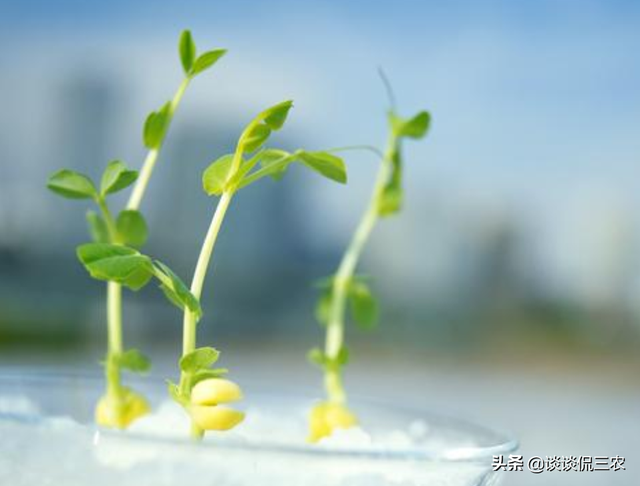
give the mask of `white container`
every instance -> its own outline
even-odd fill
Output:
[[[0,374],[0,484],[15,486],[184,486],[484,486],[497,484],[501,473],[492,473],[492,455],[508,455],[518,447],[513,437],[474,424],[437,415],[354,401],[351,406],[360,418],[362,428],[340,433],[325,444],[311,445],[305,442],[306,414],[314,402],[310,399],[288,394],[279,395],[255,393],[245,387],[247,420],[230,433],[208,434],[204,442],[196,443],[189,439],[187,418],[179,407],[167,404],[162,381],[150,378],[136,382],[134,386],[157,404],[164,402],[154,416],[142,419],[126,432],[100,430],[92,422],[93,407],[103,388],[100,378],[67,374],[17,373]]]

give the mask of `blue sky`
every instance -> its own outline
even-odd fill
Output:
[[[300,70],[317,72],[321,77],[317,83],[345,93],[345,97],[370,96],[365,102],[372,106],[380,92],[376,79],[365,85],[378,64],[389,70],[404,107],[429,105],[439,126],[448,130],[432,142],[461,147],[448,153],[444,166],[457,172],[462,164],[477,176],[471,156],[481,156],[483,171],[504,170],[505,177],[517,167],[532,175],[546,171],[600,170],[596,157],[620,158],[618,162],[607,161],[608,170],[626,180],[630,153],[640,147],[629,138],[636,132],[639,105],[640,65],[637,54],[640,50],[640,3],[628,1],[410,2],[325,1],[321,2],[213,2],[117,1],[107,2],[66,1],[54,2],[38,1],[2,2],[0,22],[5,40],[0,51],[15,50],[34,39],[69,39],[81,45],[149,38],[173,40],[174,34],[188,25],[203,41],[224,44],[239,56],[255,56],[258,50],[268,69],[268,58],[288,58]],[[345,103],[336,95],[335,103]]]
[[[383,141],[385,97],[375,73],[381,64],[392,79],[403,113],[429,108],[433,115],[433,128],[427,143],[408,146],[407,188],[409,201],[406,221],[419,222],[424,208],[436,197],[463,212],[479,209],[514,212],[523,226],[541,236],[543,252],[565,262],[576,254],[576,243],[587,241],[590,215],[620,213],[637,227],[640,218],[640,3],[629,1],[529,1],[491,2],[371,1],[276,2],[116,1],[40,1],[0,2],[0,83],[4,113],[0,113],[0,126],[31,133],[29,115],[22,113],[32,94],[28,77],[55,83],[55,68],[72,70],[74,64],[94,73],[112,72],[137,89],[130,96],[143,101],[132,119],[137,124],[149,106],[154,106],[179,77],[175,56],[175,39],[181,28],[191,27],[200,46],[228,46],[230,54],[213,85],[195,86],[184,112],[196,113],[198,106],[232,106],[238,110],[237,124],[263,105],[294,96],[297,106],[289,129],[322,146]],[[351,167],[354,201],[366,196],[372,174],[365,156],[355,156]],[[338,188],[322,187],[321,201],[339,200]],[[347,208],[344,231],[360,208]],[[122,144],[139,145],[137,129]],[[585,262],[594,256],[581,248]]]

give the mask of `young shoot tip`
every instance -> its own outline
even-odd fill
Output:
[[[396,111],[396,98],[390,81],[384,70],[381,66],[378,66],[377,70],[380,78],[384,86],[387,96],[391,111]]]

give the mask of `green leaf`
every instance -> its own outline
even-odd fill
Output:
[[[315,347],[307,352],[307,357],[310,362],[320,367],[321,368],[325,368],[328,362],[328,359],[324,353],[320,348]]]
[[[64,197],[75,199],[89,199],[98,197],[97,191],[92,181],[87,176],[71,170],[63,169],[51,175],[47,183],[47,187],[52,191]]]
[[[262,152],[259,152],[254,155],[248,160],[243,160],[240,165],[240,167],[227,182],[227,185],[232,187],[239,188],[238,185],[247,174],[257,165],[260,160],[260,156]]]
[[[134,249],[119,245],[99,243],[89,243],[78,247],[77,252],[78,257],[92,277],[101,280],[117,282],[134,290],[138,290],[148,283],[153,274],[153,266],[149,257],[141,254]]]
[[[97,243],[87,243],[89,244],[80,245],[77,249],[77,256],[84,265],[91,264],[106,258],[123,256],[140,255],[137,250],[121,245]]]
[[[275,105],[264,112],[264,121],[268,126],[272,130],[276,131],[282,128],[285,122],[289,112],[293,105],[293,100],[288,100]]]
[[[190,291],[186,285],[171,269],[161,262],[156,260],[155,263],[155,273],[161,283],[160,288],[168,299],[182,311],[185,307],[195,314],[198,321],[202,314],[201,307],[199,301]],[[161,275],[158,274],[160,271]]]
[[[248,152],[252,152],[256,150],[266,142],[269,137],[271,133],[271,128],[265,124],[258,124],[252,128],[250,132],[247,134],[243,140],[243,147],[244,151]]]
[[[94,242],[101,243],[108,243],[110,238],[107,225],[103,218],[99,214],[94,211],[87,211],[86,218],[89,228],[89,232]]]
[[[243,188],[267,176],[269,176],[277,180],[281,179],[289,166],[295,159],[292,154],[282,150],[272,149],[266,149],[259,152],[246,162],[247,166],[246,169],[250,169],[250,166],[255,165],[256,160],[262,167],[258,170],[248,174],[249,170],[245,169],[244,163],[242,169],[235,175],[233,179],[238,188]],[[237,178],[235,176],[242,176]]]
[[[182,395],[180,391],[180,387],[175,383],[167,379],[167,389],[169,394],[173,400],[180,404],[185,405],[188,403],[187,398]]]
[[[340,183],[347,183],[347,175],[344,161],[340,158],[332,154],[325,152],[312,152],[298,151],[297,154],[304,164],[322,175],[330,179]]]
[[[349,297],[351,313],[353,319],[360,327],[367,330],[374,328],[377,323],[378,317],[378,305],[368,286],[362,282],[352,281],[349,287]]]
[[[312,363],[324,369],[334,369],[339,368],[347,364],[349,360],[349,354],[348,349],[344,346],[342,346],[337,355],[333,358],[331,358],[324,353],[324,351],[317,347],[310,350],[307,355],[308,360]]]
[[[270,107],[258,114],[247,127],[243,133],[241,139],[241,144],[239,148],[243,151],[251,152],[259,148],[268,138],[273,130],[279,130],[283,125],[286,119],[288,112],[292,105],[292,101],[288,100]]]
[[[168,102],[160,108],[160,110],[151,112],[148,116],[145,122],[143,132],[143,140],[146,147],[150,149],[155,149],[159,148],[163,141],[171,118],[171,102]]]
[[[209,347],[201,347],[203,348],[198,348],[191,352],[183,356],[180,360],[180,369],[187,373],[194,373],[200,370],[209,368],[212,365],[218,360],[220,353],[215,348]]]
[[[324,290],[317,301],[314,313],[316,319],[320,325],[325,326],[327,325],[330,319],[331,309],[333,297],[332,287],[328,289]]]
[[[378,211],[381,216],[388,216],[397,212],[401,209],[403,200],[403,192],[401,182],[402,167],[400,154],[398,146],[396,147],[391,157],[392,169],[392,174],[390,179],[384,187],[378,202]]]
[[[349,360],[349,351],[347,347],[346,346],[342,346],[339,351],[335,358],[330,363],[339,367],[343,366],[347,364]]]
[[[204,191],[209,195],[221,195],[224,190],[230,175],[229,173],[232,165],[233,158],[233,154],[228,154],[221,157],[215,161],[204,171],[202,179]]]
[[[204,71],[212,66],[227,52],[226,49],[217,49],[203,53],[194,62],[189,75],[194,76]]]
[[[313,282],[313,287],[320,289],[329,289],[333,286],[335,279],[335,275],[332,275],[318,279]]]
[[[121,190],[132,184],[138,178],[138,172],[127,168],[123,162],[119,160],[112,160],[107,166],[102,176],[101,185],[101,195],[104,196]]]
[[[193,65],[196,55],[196,46],[194,42],[190,30],[183,30],[180,36],[179,43],[179,52],[180,58],[185,74],[189,75]]]
[[[148,236],[148,230],[146,222],[144,218],[140,212],[136,210],[123,210],[118,216],[116,222],[117,231],[124,244],[136,247],[140,247],[144,245]]]
[[[260,153],[259,163],[266,171],[265,175],[268,175],[276,180],[282,179],[290,163],[279,165],[282,161],[291,155],[291,154],[283,150],[275,149],[267,149]]]
[[[118,355],[117,360],[120,366],[123,368],[136,373],[145,373],[149,371],[151,367],[151,361],[137,349],[130,349]]]
[[[399,137],[407,137],[415,139],[423,138],[426,134],[430,125],[430,114],[424,110],[409,119],[404,119],[391,112],[389,114],[389,122],[395,135]]]
[[[222,368],[218,368],[214,369],[203,369],[196,371],[191,380],[192,386],[203,380],[213,378],[219,378],[223,377],[228,373],[228,369]]]
[[[403,192],[401,188],[394,184],[390,184],[385,187],[381,195],[378,206],[378,211],[381,216],[388,216],[398,212],[402,208]]]

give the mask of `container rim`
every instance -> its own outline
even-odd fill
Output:
[[[285,444],[274,441],[264,440],[250,442],[242,440],[229,439],[223,441],[195,443],[191,441],[173,437],[133,432],[124,433],[98,427],[94,424],[85,425],[86,431],[96,445],[102,440],[130,442],[144,444],[152,443],[197,450],[215,449],[240,450],[301,456],[340,458],[378,459],[407,461],[488,463],[494,456],[509,454],[519,448],[519,442],[512,433],[478,424],[472,421],[428,410],[382,402],[374,399],[356,397],[353,401],[359,404],[427,418],[454,425],[458,427],[478,430],[501,438],[492,446],[454,447],[438,451],[430,450],[418,447],[392,448],[360,447],[320,447],[303,442],[299,444]],[[34,384],[59,380],[79,380],[101,385],[102,377],[96,373],[84,372],[62,368],[48,370],[32,367],[11,367],[3,366],[0,370],[0,384],[7,381]],[[28,424],[41,422],[42,416],[25,413],[7,413],[0,411],[0,421],[7,420]],[[318,398],[284,388],[282,393],[278,393],[278,398],[283,396],[312,401]],[[274,393],[267,393],[260,391],[259,387],[252,388],[257,396],[275,397]],[[154,378],[153,374],[147,377]]]

